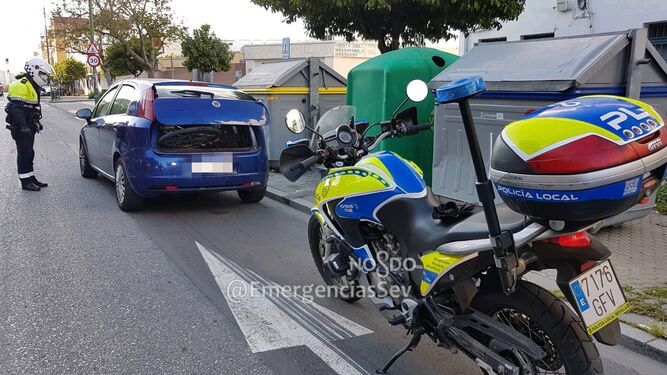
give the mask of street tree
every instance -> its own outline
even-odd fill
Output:
[[[197,69],[202,72],[213,72],[228,71],[230,68],[230,62],[233,56],[227,43],[217,37],[215,33],[210,30],[210,25],[204,24],[199,29],[195,29],[192,36],[185,35],[181,42],[181,50],[183,55],[186,59],[184,62],[185,67],[190,71]]]
[[[132,55],[127,53],[127,46],[123,43],[114,43],[107,46],[104,53],[106,64],[105,68],[106,75],[110,76],[112,80],[119,76],[128,75],[133,75],[144,70],[144,65],[135,59]],[[135,39],[129,43],[135,53],[140,53],[139,41]]]
[[[87,70],[85,64],[71,57],[69,57],[59,62],[54,65],[54,75],[53,80],[61,85],[67,87],[68,91],[73,92],[74,90],[73,84],[74,82],[85,78],[87,74]]]
[[[166,43],[180,39],[185,30],[183,26],[176,23],[170,5],[171,0],[92,0],[94,9],[93,22],[95,38],[102,48],[107,45],[116,43],[124,47],[127,55],[132,57],[139,64],[149,77],[153,77],[158,64],[159,58]],[[60,0],[53,17],[63,17],[71,19],[88,20],[88,0]],[[63,42],[71,48],[79,48],[83,45],[87,46],[86,38],[90,36],[89,24],[82,22],[72,22],[72,26],[64,27],[70,35],[65,37],[64,32],[60,32]],[[106,56],[104,55],[103,67],[106,71]]]
[[[90,41],[90,31],[88,19],[78,17],[66,16],[63,14],[71,14],[64,11],[62,7],[58,7],[52,14],[51,27],[48,33],[49,38],[54,41],[56,49],[64,50],[69,53],[85,54]],[[100,49],[104,50],[109,38],[95,29],[94,38],[96,43]],[[104,54],[100,54],[100,65],[103,70],[106,66],[106,62]],[[108,85],[112,83],[111,77],[105,75]]]
[[[254,3],[272,11],[282,13],[286,18],[286,22],[290,23],[302,18],[306,28],[311,37],[322,39],[333,36],[343,36],[348,42],[360,38],[377,41],[379,50],[383,53],[398,49],[402,45],[423,45],[426,39],[433,42],[454,37],[457,30],[466,33],[476,29],[501,28],[501,22],[516,19],[523,10],[526,0],[343,0],[250,0]]]

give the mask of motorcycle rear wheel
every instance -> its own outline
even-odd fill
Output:
[[[308,237],[309,245],[314,262],[320,275],[327,285],[338,287],[339,291],[336,296],[345,302],[352,303],[360,299],[360,287],[358,280],[349,280],[344,277],[333,279],[326,274],[323,269],[323,262],[324,254],[322,246],[322,234],[320,222],[315,216],[311,216],[308,225]]]
[[[508,296],[503,293],[498,287],[480,291],[472,303],[472,307],[512,327],[539,345],[547,354],[544,358],[533,363],[536,374],[597,375],[604,373],[602,362],[595,344],[577,315],[562,301],[546,290],[532,283],[520,280],[517,285],[516,292]]]

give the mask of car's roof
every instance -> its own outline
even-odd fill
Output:
[[[227,89],[238,90],[235,86],[213,83],[198,81],[193,81],[173,79],[145,78],[127,78],[125,79],[114,82],[114,86],[115,85],[125,82],[133,82],[145,86],[167,85],[171,84],[176,85],[188,85],[203,86],[219,88]]]

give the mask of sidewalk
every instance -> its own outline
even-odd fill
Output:
[[[300,179],[293,183],[287,180],[282,174],[271,172],[269,178],[267,193],[268,197],[294,208],[305,213],[310,213],[310,209],[314,204],[314,190],[320,180],[320,172],[312,169],[303,175]]]
[[[613,254],[611,258],[619,278],[623,284],[636,288],[643,288],[667,284],[667,215],[652,213],[643,219],[625,223],[619,227],[602,229],[595,236],[608,246]],[[308,214],[314,203],[314,190],[320,179],[319,171],[310,170],[296,182],[292,183],[279,173],[270,173],[267,193],[268,197]],[[643,330],[621,323],[623,337],[622,342],[624,346],[667,363],[667,340],[656,337]],[[532,272],[527,275],[527,279],[549,290],[557,290],[555,271]],[[626,320],[635,323],[636,318],[635,314],[629,314]]]
[[[50,96],[46,95],[45,97],[48,101],[50,103],[54,104],[61,103],[78,102],[82,102],[89,101],[93,102],[93,99],[89,99],[88,96],[65,96],[59,97],[54,100],[50,99]]]

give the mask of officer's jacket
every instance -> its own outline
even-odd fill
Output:
[[[41,118],[40,97],[33,85],[28,78],[24,77],[12,82],[7,89],[7,98],[9,101],[6,111],[8,113],[7,122],[13,125],[26,125],[31,126]]]
[[[31,82],[25,77],[14,81],[9,85],[7,92],[7,96],[9,101],[15,101],[30,105],[39,105],[39,96],[37,92]]]

